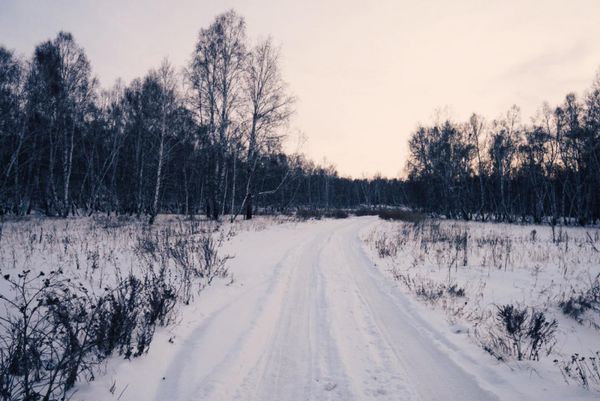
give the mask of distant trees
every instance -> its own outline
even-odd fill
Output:
[[[388,186],[395,202],[401,203],[400,182],[354,180],[338,177],[334,168],[317,166],[298,155],[287,155],[281,151],[288,119],[293,112],[294,101],[282,76],[277,48],[269,38],[252,44],[247,38],[245,20],[232,10],[216,17],[210,26],[200,30],[195,48],[185,72],[180,75],[167,61],[127,84],[119,81],[110,89],[99,88],[86,55],[70,33],[60,32],[55,38],[39,44],[30,60],[24,61],[0,46],[0,214],[23,215],[31,213],[59,216],[99,212],[145,216],[152,222],[159,211],[192,214],[203,212],[215,220],[225,213],[251,218],[256,210],[285,211],[299,206],[330,207],[352,206],[373,201],[384,203],[392,202],[392,196],[380,188]]]
[[[245,59],[247,58],[245,20],[233,11],[229,11],[216,17],[215,21],[206,29],[201,29],[192,60],[189,73],[192,89],[192,102],[199,124],[205,129],[211,150],[212,157],[208,165],[209,175],[207,183],[206,199],[207,213],[216,219],[225,210],[226,182],[228,173],[227,168],[241,127],[242,89]]]
[[[278,149],[281,139],[281,135],[278,131],[287,121],[292,112],[294,100],[287,92],[285,83],[282,79],[279,64],[279,52],[274,47],[271,40],[267,39],[254,47],[249,54],[245,65],[244,88],[244,94],[249,105],[249,118],[246,124],[250,126],[247,130],[246,185],[246,191],[242,205],[246,210],[246,218],[250,219],[252,215],[253,199],[256,191],[254,179],[260,154]]]
[[[462,130],[456,125],[446,121],[439,125],[428,127],[420,127],[409,141],[411,156],[408,163],[410,181],[428,183],[422,186],[421,196],[425,201],[424,207],[436,212],[445,214],[451,217],[467,217],[470,208],[467,207],[468,195],[470,188],[471,163],[475,154],[475,148],[472,142],[468,140],[467,130]],[[440,199],[445,199],[441,203]]]
[[[600,74],[583,100],[569,93],[562,104],[552,110],[546,103],[530,125],[521,123],[520,110],[514,105],[503,117],[486,124],[481,116],[473,115],[467,123],[459,124],[449,121],[429,127],[420,127],[412,135],[409,142],[410,156],[407,165],[410,203],[414,206],[453,217],[486,220],[490,218],[501,221],[523,220],[537,222],[589,224],[600,221],[600,126],[598,117],[600,113]]]
[[[22,192],[20,156],[25,139],[24,121],[23,117],[24,97],[23,85],[25,72],[23,64],[15,58],[12,52],[0,47],[0,175],[0,199],[6,199],[6,203],[12,204],[14,213],[20,210],[22,202]]]
[[[152,71],[147,78],[146,81],[152,92],[145,98],[148,100],[150,112],[147,119],[150,123],[148,129],[154,132],[155,141],[157,145],[156,177],[154,187],[152,204],[150,210],[150,217],[152,222],[159,211],[158,205],[162,181],[163,181],[164,167],[167,162],[170,155],[171,142],[176,139],[176,133],[178,121],[178,98],[176,90],[176,80],[174,70],[167,61],[163,61],[161,67],[156,71]]]
[[[80,145],[86,125],[86,118],[92,107],[95,83],[91,76],[90,65],[82,48],[77,45],[71,35],[61,31],[54,40],[45,42],[36,47],[26,85],[27,96],[26,129],[32,137],[33,151],[29,156],[31,163],[38,163],[39,170],[30,179],[39,184],[38,191],[44,202],[44,208],[47,214],[59,214],[66,218],[71,208],[71,177],[73,170],[73,158],[76,146]]]
[[[38,45],[29,61],[0,46],[0,214],[21,215],[38,212],[52,217],[98,212],[146,216],[151,223],[159,212],[194,214],[203,213],[215,220],[226,214],[251,218],[256,211],[286,212],[298,207],[331,208],[406,204],[453,218],[508,221],[525,220],[583,224],[600,221],[600,73],[583,98],[570,94],[555,109],[545,104],[531,124],[523,124],[517,106],[491,122],[475,114],[463,124],[441,119],[430,126],[420,126],[410,137],[406,179],[352,179],[340,177],[333,166],[316,164],[299,154],[284,154],[283,142],[295,101],[282,76],[278,49],[270,39],[252,42],[247,38],[245,20],[232,10],[217,16],[207,28],[201,28],[187,68],[180,74],[167,61],[127,84],[118,80],[111,89],[99,88],[86,55],[70,33],[61,32],[54,38]]]

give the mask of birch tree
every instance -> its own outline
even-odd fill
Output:
[[[189,69],[191,103],[201,126],[206,127],[211,144],[212,159],[210,165],[207,196],[208,214],[214,219],[218,218],[222,208],[224,185],[229,144],[235,125],[240,123],[239,115],[243,75],[247,53],[246,46],[246,27],[244,19],[234,11],[231,10],[216,17],[215,21],[207,28],[200,31]]]
[[[146,90],[145,99],[148,106],[146,110],[146,118],[149,123],[147,127],[151,135],[155,135],[158,146],[156,154],[157,155],[156,174],[154,184],[152,202],[150,212],[150,224],[152,224],[159,210],[159,200],[165,165],[169,156],[172,144],[171,143],[175,136],[176,112],[178,107],[177,84],[176,76],[173,68],[167,60],[164,60],[158,70],[152,71],[146,79],[145,86]]]
[[[0,170],[0,199],[5,201],[0,203],[0,208],[10,208],[18,215],[22,214],[22,194],[20,178],[20,165],[22,148],[25,140],[23,105],[23,85],[24,67],[20,61],[14,56],[12,52],[0,46],[0,161],[1,165]],[[12,205],[7,201],[12,197]]]
[[[56,210],[66,218],[71,207],[70,196],[70,188],[73,163],[73,155],[76,143],[85,128],[85,118],[93,101],[95,81],[91,76],[91,68],[84,51],[75,41],[70,33],[60,32],[54,40],[45,42],[36,47],[29,78],[29,98],[31,117],[38,135],[42,136],[39,141],[47,144],[48,159],[47,180],[47,192],[53,202],[45,208],[49,214]],[[56,176],[60,177],[60,184],[56,181]]]
[[[246,192],[241,206],[246,208],[245,219],[252,219],[254,191],[253,179],[261,152],[265,152],[271,149],[278,149],[282,139],[282,135],[279,129],[286,124],[293,111],[294,98],[288,94],[287,86],[282,78],[279,63],[279,50],[273,46],[270,38],[257,44],[248,55],[245,69],[244,92],[249,108],[249,128],[247,132],[246,183]]]

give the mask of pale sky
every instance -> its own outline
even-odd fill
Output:
[[[59,30],[70,31],[84,48],[102,85],[108,88],[119,76],[127,82],[146,73],[166,56],[177,66],[184,66],[189,59],[200,28],[208,26],[217,14],[232,8],[245,17],[250,38],[260,38],[269,35],[282,47],[283,74],[298,102],[290,132],[304,132],[307,141],[302,150],[316,161],[329,160],[342,175],[358,177],[379,173],[394,178],[403,171],[409,136],[419,122],[429,123],[436,109],[447,107],[456,120],[465,120],[473,111],[494,119],[513,104],[520,105],[526,120],[546,101],[555,106],[570,90],[580,94],[589,87],[600,65],[600,0],[455,0],[385,0],[375,1],[333,0],[210,1],[204,0],[159,1],[73,0],[0,0],[0,44],[28,57],[39,42],[54,37]],[[294,149],[296,141],[291,135],[288,146]]]

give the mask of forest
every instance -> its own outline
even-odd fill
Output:
[[[600,73],[585,98],[580,101],[573,92],[566,96],[564,103],[554,108],[545,103],[530,124],[522,124],[519,107],[514,106],[500,118],[488,122],[481,116],[473,114],[467,122],[455,123],[447,120],[428,126],[420,126],[410,137],[410,157],[407,163],[408,175],[405,185],[412,205],[452,218],[521,222],[583,225],[597,223],[600,218]]]
[[[358,179],[340,176],[333,165],[320,165],[299,152],[284,152],[284,143],[296,100],[281,73],[280,50],[270,39],[254,42],[247,37],[245,20],[233,10],[217,16],[209,27],[201,29],[187,65],[179,69],[166,59],[149,73],[126,84],[119,80],[111,88],[101,88],[85,52],[70,33],[61,32],[53,39],[40,43],[27,60],[0,46],[0,215],[19,216],[37,213],[48,216],[88,215],[96,212],[145,216],[152,222],[158,213],[203,214],[214,220],[224,215],[252,217],[256,212],[287,213],[301,208],[320,209],[347,209],[404,206],[451,218],[504,221],[549,222],[553,224],[594,224],[600,219],[600,74],[582,97],[567,93],[563,103],[554,107],[544,103],[531,122],[524,122],[517,105],[492,121],[474,113],[465,123],[440,118],[432,123],[418,126],[410,135],[408,161],[398,157],[398,168],[406,167],[404,178],[375,177]]]

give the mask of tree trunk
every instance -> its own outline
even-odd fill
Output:
[[[75,129],[73,125],[70,130],[70,136],[67,134],[65,134],[65,140],[63,158],[63,182],[63,208],[62,213],[63,217],[67,217],[69,212],[69,190],[70,180],[72,169],[72,163],[74,140],[74,131]]]
[[[247,195],[246,204],[246,212],[245,216],[246,220],[248,220],[252,219],[253,215],[253,195],[254,194],[250,193]]]
[[[162,176],[164,153],[164,143],[166,127],[166,117],[163,112],[159,150],[157,171],[152,209],[149,223],[153,224],[155,218],[158,212],[158,205]]]
[[[232,185],[231,204],[231,208],[230,213],[232,216],[235,212],[235,207],[236,187],[236,170],[237,154],[234,154],[233,166],[232,177]]]
[[[137,177],[136,184],[137,182],[137,191],[135,205],[135,211],[138,218],[140,217],[142,211],[143,201],[143,191],[144,169],[144,156],[142,140],[142,133],[140,128],[138,126],[137,130],[136,153]]]

